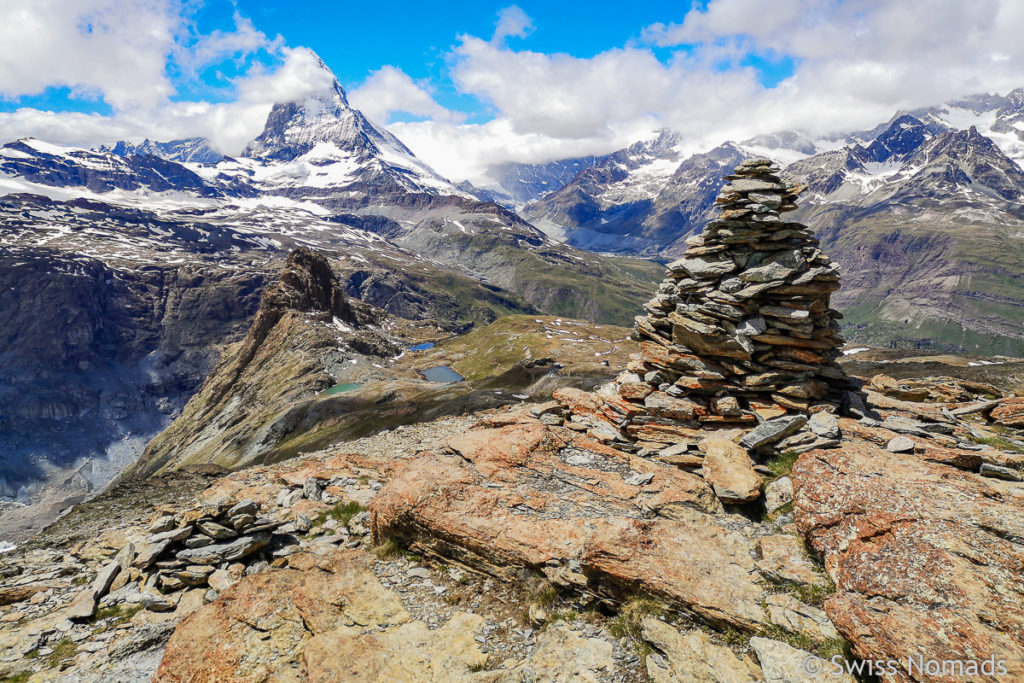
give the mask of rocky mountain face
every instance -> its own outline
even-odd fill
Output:
[[[274,419],[279,415],[287,416],[290,405],[298,399],[323,391],[336,383],[336,378],[349,361],[363,355],[380,359],[397,354],[402,349],[395,338],[382,331],[388,314],[357,300],[349,300],[326,258],[304,247],[291,253],[277,283],[264,290],[259,308],[245,339],[227,348],[203,384],[172,425],[150,442],[139,461],[129,468],[128,476],[146,476],[167,468],[178,469],[187,464],[210,463],[226,467],[252,462],[280,441],[287,427]]]
[[[550,234],[582,248],[605,252],[678,256],[686,249],[685,240],[706,221],[723,171],[755,153],[784,161],[783,176],[805,184],[811,189],[797,218],[811,226],[851,278],[836,304],[847,313],[846,332],[851,339],[863,342],[994,353],[1024,354],[1024,336],[1017,321],[1022,295],[1014,263],[1020,260],[1021,161],[1024,152],[1017,124],[1024,115],[1020,90],[1003,97],[985,96],[897,115],[876,129],[829,140],[816,140],[794,131],[763,135],[679,160],[666,156],[667,172],[651,172],[657,166],[628,163],[629,149],[599,160],[564,186],[527,204],[521,211]]]
[[[121,141],[111,146],[100,146],[97,151],[111,153],[125,157],[132,157],[150,155],[171,161],[214,164],[222,160],[224,156],[210,147],[208,141],[204,138],[195,137],[167,142],[158,142],[147,139],[137,144]]]

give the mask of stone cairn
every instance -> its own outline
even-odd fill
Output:
[[[137,546],[131,543],[122,548],[116,557],[101,568],[92,585],[77,595],[65,615],[71,619],[86,619],[92,616],[97,606],[125,603],[138,604],[152,611],[174,610],[182,590],[198,588],[220,589],[233,583],[244,574],[262,570],[272,561],[299,551],[299,541],[282,522],[260,514],[261,506],[251,500],[223,500],[200,508],[177,513],[167,510],[151,524],[147,541]]]
[[[851,385],[836,360],[840,354],[839,313],[829,308],[830,294],[840,287],[839,269],[820,249],[811,231],[802,224],[784,221],[779,214],[796,209],[795,199],[803,187],[785,184],[769,159],[743,161],[716,200],[722,216],[709,222],[702,234],[689,238],[684,256],[669,265],[666,277],[645,307],[646,315],[635,318],[634,335],[642,344],[642,353],[635,355],[623,373],[588,400],[574,393],[569,410],[590,420],[593,434],[608,441],[638,445],[678,444],[710,428],[753,427],[770,420],[776,425],[774,438],[803,425],[809,412],[837,412]],[[757,448],[758,439],[747,440],[747,448]]]

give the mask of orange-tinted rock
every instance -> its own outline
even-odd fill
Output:
[[[653,387],[645,383],[631,383],[620,385],[618,391],[620,396],[626,399],[642,400],[654,391]]]
[[[1015,397],[1011,398],[1002,399],[997,407],[992,410],[989,415],[992,420],[1005,426],[1018,427],[1024,427],[1024,397]]]
[[[939,660],[983,660],[991,655],[1006,661],[1010,674],[1000,680],[1024,679],[1024,573],[1024,509],[1019,498],[974,474],[919,460],[916,456],[887,453],[876,445],[849,441],[842,449],[804,453],[793,470],[796,524],[823,558],[839,592],[826,602],[826,612],[860,658],[902,660],[910,655]],[[905,666],[894,680],[955,680],[909,672]],[[976,680],[997,680],[983,675]]]
[[[199,609],[181,622],[169,640],[154,681],[198,683],[232,681],[294,680],[295,672],[311,639],[356,625],[365,628],[406,623],[410,618],[394,594],[385,591],[371,571],[373,558],[357,551],[344,550],[325,556],[297,555],[290,558],[293,569],[270,570],[245,577],[222,593],[217,600]]]
[[[727,503],[742,503],[754,500],[760,496],[762,479],[754,470],[746,449],[730,441],[720,438],[708,438],[705,443],[705,456],[702,473],[703,477],[713,488],[719,499]]]
[[[631,437],[639,441],[645,441],[669,444],[691,441],[701,436],[702,432],[697,428],[652,424],[644,425],[630,425],[626,427],[626,433]]]
[[[449,556],[498,576],[515,577],[525,566],[543,571],[553,582],[614,592],[624,585],[654,593],[714,620],[751,629],[764,618],[759,602],[763,598],[752,556],[753,541],[745,535],[727,530],[711,513],[721,508],[711,489],[698,476],[606,447],[561,427],[542,428],[545,435],[522,424],[520,434],[491,429],[474,429],[455,443],[459,455],[427,454],[407,463],[371,503],[371,522],[375,537],[398,536],[414,549]],[[580,562],[581,572],[570,571],[571,561]]]

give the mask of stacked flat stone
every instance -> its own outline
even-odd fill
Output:
[[[840,287],[839,269],[820,249],[811,231],[802,224],[784,221],[779,214],[796,209],[796,198],[802,187],[784,184],[770,159],[756,159],[742,162],[716,200],[722,216],[709,222],[702,234],[689,239],[686,253],[671,265],[654,298],[645,305],[646,314],[635,319],[634,335],[643,343],[642,351],[616,380],[601,393],[617,424],[633,440],[670,442],[683,431],[710,423],[748,425],[789,412],[810,412],[825,402],[837,407],[849,381],[836,361],[842,341],[837,321],[842,316],[828,306],[831,293]]]

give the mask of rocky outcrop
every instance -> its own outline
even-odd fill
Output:
[[[862,443],[848,443],[840,450],[804,453],[794,469],[796,523],[823,558],[839,592],[825,603],[825,611],[863,659],[895,660],[899,667],[892,680],[957,680],[955,675],[933,676],[907,662],[912,658],[982,663],[991,656],[1004,661],[1010,678],[1024,676],[1024,616],[1020,576],[1024,568],[1024,520],[1020,492],[944,465],[925,462],[914,456],[889,453],[878,446]],[[983,675],[978,680],[997,680],[999,676]]]
[[[277,444],[287,432],[287,425],[275,424],[275,416],[286,411],[289,404],[333,385],[338,368],[349,358],[365,355],[384,356],[399,352],[397,345],[370,325],[381,322],[385,314],[367,305],[347,298],[327,259],[307,248],[292,252],[277,284],[264,291],[260,307],[243,342],[228,348],[201,388],[174,423],[152,441],[137,464],[129,472],[129,476],[143,476],[187,464],[210,463],[234,467],[255,461],[260,455]]]
[[[754,540],[713,515],[721,509],[710,487],[694,476],[607,447],[564,428],[547,427],[526,416],[505,424],[487,422],[449,442],[449,451],[421,457],[397,474],[372,505],[372,528],[376,538],[399,537],[417,551],[455,558],[508,580],[524,569],[536,570],[558,585],[617,595],[626,590],[642,589],[672,601],[711,621],[753,628],[765,619],[759,603],[764,598],[752,557]]]

